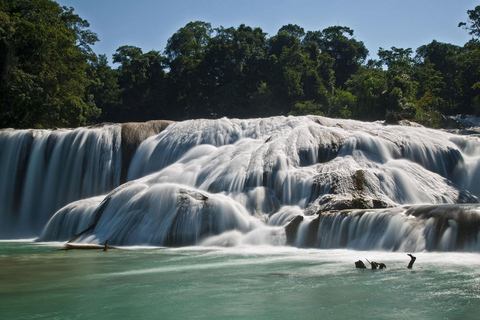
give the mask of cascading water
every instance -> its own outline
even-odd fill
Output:
[[[58,211],[45,228],[40,240],[67,240],[89,226],[89,230],[75,241],[100,243],[108,239],[110,245],[166,245],[173,246],[194,245],[285,244],[329,248],[347,247],[359,249],[408,250],[479,250],[479,188],[476,181],[480,173],[480,140],[474,136],[461,136],[417,126],[399,126],[307,116],[242,120],[230,119],[185,121],[171,124],[160,133],[145,140],[135,152],[128,171],[127,182],[105,196],[74,202]],[[9,183],[14,186],[17,181],[14,175]]]
[[[302,247],[333,248],[346,248],[362,250],[377,250],[408,251],[413,252],[426,250],[435,251],[453,251],[457,250],[472,251],[480,251],[480,205],[476,204],[467,205],[428,205],[404,206],[387,209],[362,209],[322,213],[317,216],[305,218],[299,224],[286,227],[295,229],[294,238],[289,240],[296,245]]]
[[[13,238],[37,236],[55,211],[73,201],[105,193],[111,190],[119,184],[121,166],[120,147],[120,125],[106,125],[101,127],[81,128],[73,130],[4,130],[0,132],[0,175],[2,180],[0,186],[0,238]]]

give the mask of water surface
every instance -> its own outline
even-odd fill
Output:
[[[0,312],[2,319],[345,319],[349,318],[364,319],[476,319],[480,310],[480,261],[478,253],[416,253],[417,260],[412,270],[405,269],[409,259],[405,253],[396,252],[301,249],[289,247],[258,247],[252,246],[229,248],[196,247],[180,248],[131,248],[103,251],[51,251],[62,244],[26,242],[5,242],[0,242]],[[355,269],[354,262],[359,259],[380,261],[387,264],[387,269],[374,271]]]

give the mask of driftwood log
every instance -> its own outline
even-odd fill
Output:
[[[385,264],[380,262],[374,262],[376,261],[369,262],[371,261],[367,260],[371,265],[371,269],[382,269],[387,268]]]
[[[108,240],[107,238],[104,245],[80,245],[68,243],[67,242],[63,248],[56,249],[53,251],[66,251],[76,249],[86,250],[97,249],[103,249],[103,251],[107,251],[109,249],[116,249],[116,247],[108,246]]]
[[[411,254],[406,254],[409,256],[410,256],[411,259],[407,267],[408,269],[412,269],[414,263],[416,259],[416,257]]]
[[[371,264],[371,269],[382,269],[387,268],[385,264],[373,261],[370,262],[367,258],[366,261]],[[407,267],[408,269],[412,269],[413,265],[416,260],[416,257],[411,254],[407,254],[411,259]],[[366,268],[365,264],[360,260],[359,260],[355,262],[356,269],[357,268],[362,268],[362,269]]]

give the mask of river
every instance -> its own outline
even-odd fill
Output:
[[[126,247],[105,252],[95,250],[51,251],[62,243],[40,243],[29,241],[1,241],[0,246],[0,313],[4,319],[285,319],[477,319],[480,308],[480,260],[476,253],[454,253],[422,252],[416,253],[417,260],[411,270],[406,268],[409,258],[405,253],[378,251],[359,251],[343,249],[301,249],[284,246],[245,246],[232,248],[202,247],[165,248],[161,247]],[[360,259],[367,263],[365,259],[385,262],[388,268],[383,270],[355,269],[354,262]]]

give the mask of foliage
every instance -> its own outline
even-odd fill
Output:
[[[468,10],[467,12],[469,19],[468,25],[466,22],[460,22],[458,26],[464,28],[469,31],[469,34],[475,37],[480,37],[480,5],[478,5],[472,10]]]
[[[156,118],[163,118],[168,117],[169,113],[161,102],[164,101],[166,72],[165,74],[166,62],[166,58],[162,56],[159,52],[152,50],[144,54],[140,48],[133,46],[123,46],[118,48],[113,56],[113,62],[121,64],[117,70],[118,76],[118,82],[121,89],[120,96],[122,103],[122,107],[115,106],[115,111],[111,114],[114,118],[109,117],[110,121],[126,122],[127,121],[144,121]]]
[[[319,104],[312,100],[308,100],[310,101],[300,102],[296,102],[294,110],[289,114],[294,115],[319,115],[323,116],[325,114],[321,111],[323,107]]]
[[[73,126],[84,125],[97,118],[100,111],[86,93],[85,88],[89,81],[86,74],[87,61],[92,58],[91,46],[98,40],[96,35],[87,29],[90,24],[74,13],[72,8],[60,7],[56,2],[45,0],[11,0],[0,2],[0,127],[12,126],[18,128],[36,127]]]
[[[353,37],[354,31],[348,27],[334,26],[323,30],[319,43],[319,49],[334,59],[333,68],[337,86],[342,87],[352,74],[356,73],[361,65],[365,60],[368,55],[368,51],[362,42],[349,37],[347,36]]]
[[[96,106],[102,110],[101,119],[115,120],[117,116],[115,109],[119,107],[121,103],[120,93],[121,91],[118,82],[118,76],[117,71],[112,69],[108,64],[108,60],[106,55],[100,55],[90,63],[86,70],[86,72],[89,82],[86,88],[87,93],[94,102]]]
[[[386,65],[388,68],[385,74],[386,76],[387,88],[383,95],[382,105],[387,110],[391,110],[410,117],[414,114],[414,104],[416,92],[418,85],[414,78],[415,70],[415,64],[414,60],[411,56],[412,52],[410,48],[407,49],[392,47],[391,50],[385,50],[380,47],[378,54],[381,63]]]
[[[387,80],[386,73],[380,67],[361,67],[359,71],[355,74],[346,82],[347,90],[356,98],[354,106],[350,109],[353,117],[358,119],[369,120],[379,119],[385,114],[386,110],[383,103],[384,97],[387,92]]]
[[[170,37],[163,53],[153,50],[145,53],[138,47],[125,45],[118,48],[110,66],[105,55],[95,56],[90,47],[99,39],[88,28],[88,22],[75,15],[72,8],[63,8],[51,0],[0,0],[0,126],[30,127],[79,126],[98,120],[119,122],[161,119],[181,120],[190,118],[249,117],[314,114],[335,117],[368,120],[384,119],[387,114],[414,120],[428,126],[437,127],[441,125],[441,114],[472,113],[480,114],[480,15],[480,6],[468,11],[468,21],[459,25],[468,31],[473,38],[462,47],[435,41],[419,47],[414,54],[411,48],[379,48],[377,60],[366,60],[369,53],[363,42],[354,38],[354,31],[346,26],[332,26],[321,30],[307,31],[298,25],[290,24],[282,26],[275,35],[269,37],[261,29],[247,26],[213,28],[210,23],[199,21],[189,22]]]

